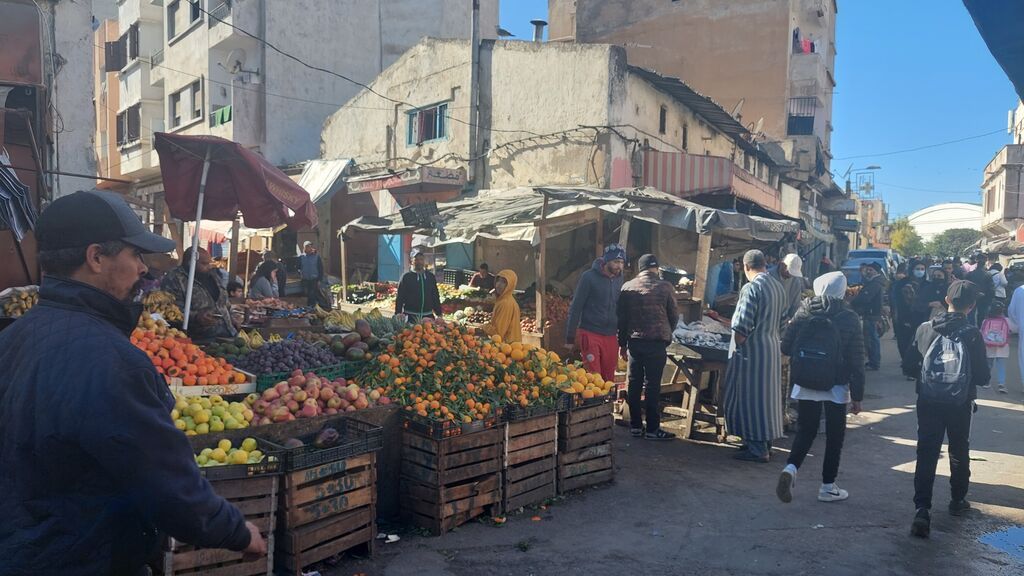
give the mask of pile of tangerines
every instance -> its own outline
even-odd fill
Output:
[[[467,423],[487,418],[510,406],[522,408],[555,406],[559,393],[580,394],[586,398],[605,395],[611,390],[611,384],[575,365],[565,365],[555,353],[522,343],[503,343],[500,338],[483,339],[457,326],[423,322],[399,333],[384,352],[372,360],[359,381],[362,386],[385,389],[385,394],[408,411],[426,418]]]
[[[148,356],[154,364],[158,372],[169,378],[179,378],[185,386],[197,386],[238,384],[246,382],[247,378],[243,373],[237,371],[223,359],[207,355],[182,332],[150,318],[142,318],[130,336],[131,342]]]

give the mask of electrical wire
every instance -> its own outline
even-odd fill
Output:
[[[989,136],[1005,131],[1005,127],[985,133],[942,142],[905,149],[879,153],[867,154],[863,154],[834,158],[833,161],[841,161],[846,160],[889,156],[915,152],[944,146],[981,138]]]

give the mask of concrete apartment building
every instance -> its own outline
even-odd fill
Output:
[[[133,182],[128,188],[135,196],[154,199],[155,222],[162,223],[159,160],[153,148],[153,133],[161,131],[186,134],[210,134],[238,142],[282,167],[318,157],[320,132],[325,118],[360,90],[356,82],[367,83],[424,36],[470,37],[470,5],[457,0],[118,0],[118,42],[105,46],[105,69],[116,72],[119,86],[117,109],[99,108],[101,127],[109,125],[109,115],[114,115],[118,162],[122,177]],[[481,0],[481,35],[486,38],[496,35],[498,0]],[[331,74],[309,68],[272,49],[258,39],[264,40],[306,63],[338,73]]]
[[[550,38],[554,42],[607,43],[625,47],[631,63],[668,76],[677,77],[731,111],[760,140],[780,144],[792,166],[782,174],[784,183],[801,190],[800,210],[815,245],[837,241],[842,245],[849,241],[843,232],[832,238],[830,224],[839,221],[838,230],[851,224],[841,219],[858,211],[841,189],[833,184],[830,175],[835,52],[835,29],[838,6],[834,0],[549,0]],[[845,253],[845,247],[838,246],[832,257]]]
[[[613,188],[648,185],[708,204],[723,202],[747,212],[778,216],[786,210],[777,163],[766,149],[748,141],[746,129],[719,106],[677,79],[664,77],[630,65],[625,50],[611,45],[483,41],[479,61],[479,120],[474,123],[470,114],[470,42],[428,39],[415,46],[370,85],[326,121],[322,137],[322,158],[354,158],[347,181],[348,221],[362,215],[388,215],[411,203],[452,199],[464,190],[497,189],[521,186],[565,185]],[[382,277],[388,277],[384,269],[402,270],[407,250],[386,245],[392,239],[382,238],[378,252]],[[480,150],[472,152],[473,124],[478,125]],[[352,253],[373,252],[373,246],[352,247]],[[798,207],[798,197],[788,198],[788,206]]]
[[[1024,212],[1022,170],[1024,170],[1024,102],[1018,102],[1018,106],[1009,113],[1008,131],[1012,136],[1012,143],[1003,147],[985,167],[982,183],[982,231],[987,245],[994,246],[1007,240],[1024,241]]]

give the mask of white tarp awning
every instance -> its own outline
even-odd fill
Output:
[[[298,181],[299,186],[307,191],[313,205],[323,200],[329,200],[340,187],[340,179],[352,163],[351,159],[342,158],[327,160],[312,160],[307,163]]]

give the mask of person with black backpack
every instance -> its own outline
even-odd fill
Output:
[[[969,441],[972,415],[975,410],[976,388],[989,384],[990,372],[986,357],[986,346],[980,331],[968,322],[967,315],[974,309],[980,294],[978,287],[970,281],[956,280],[950,285],[945,299],[948,311],[921,325],[903,364],[904,374],[917,378],[917,407],[918,427],[917,462],[914,479],[916,512],[911,528],[912,535],[926,539],[930,533],[930,513],[936,469],[944,437],[948,438],[951,489],[950,514],[960,516],[971,508],[966,498],[969,486],[970,468]]]
[[[818,499],[822,502],[835,502],[848,499],[849,493],[835,484],[845,435],[847,407],[854,415],[860,412],[864,393],[865,371],[863,333],[860,318],[844,301],[847,285],[846,277],[840,272],[831,272],[818,277],[813,284],[815,296],[806,301],[787,328],[781,344],[782,353],[790,357],[791,398],[798,400],[798,432],[791,449],[787,464],[779,476],[776,494],[783,502],[790,503],[797,473],[813,443],[818,431],[822,410],[826,420],[826,447]]]

